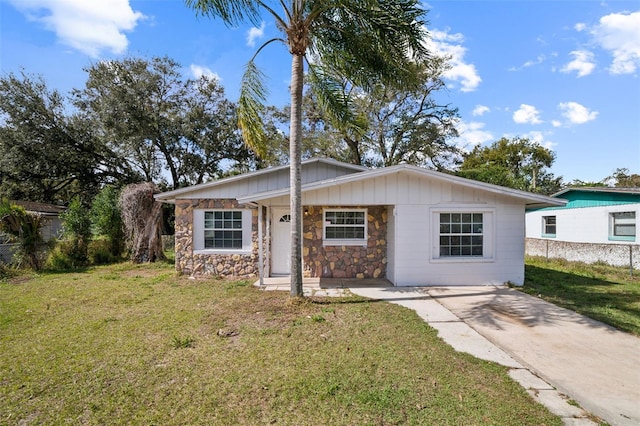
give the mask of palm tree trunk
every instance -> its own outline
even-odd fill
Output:
[[[291,297],[303,297],[302,274],[302,211],[301,188],[301,174],[302,98],[304,71],[302,55],[292,54],[291,97],[290,126],[290,192],[291,238],[290,274],[291,284]]]

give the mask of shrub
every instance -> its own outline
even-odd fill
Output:
[[[60,215],[63,223],[63,231],[66,241],[61,246],[61,251],[69,257],[74,267],[84,266],[88,261],[88,244],[91,238],[91,223],[88,209],[83,206],[78,197],[75,197],[71,202],[67,210]]]
[[[113,242],[106,238],[99,238],[91,241],[88,245],[88,249],[87,253],[89,262],[94,265],[107,264],[116,262],[118,260],[117,256],[113,254],[114,251],[112,246]]]
[[[40,263],[38,256],[38,251],[43,244],[43,242],[40,231],[44,224],[46,219],[40,214],[30,213],[26,212],[24,208],[11,204],[8,200],[4,199],[0,201],[0,231],[9,235],[11,239],[18,243],[18,250],[15,257],[19,259],[18,263],[24,261],[31,267],[35,269],[39,269]]]
[[[119,205],[119,198],[120,194],[118,190],[112,186],[105,186],[96,196],[91,204],[90,217],[94,233],[97,235],[106,237],[109,241],[111,254],[115,258],[121,255],[124,249],[124,240],[125,238],[122,217]]]

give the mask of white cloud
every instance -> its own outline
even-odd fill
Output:
[[[574,29],[579,32],[584,31],[586,29],[586,25],[583,23],[577,23],[574,25]]]
[[[521,104],[519,109],[513,113],[513,119],[515,123],[522,124],[537,124],[542,123],[539,116],[539,111],[533,106],[525,104]]]
[[[191,64],[190,67],[191,72],[195,78],[200,78],[204,76],[210,79],[214,79],[220,81],[221,81],[220,76],[209,68],[208,67],[195,64]]]
[[[560,127],[562,126],[562,122],[558,120],[552,120],[551,123],[553,127]]]
[[[458,146],[462,149],[466,149],[469,147],[473,147],[480,144],[494,140],[494,136],[489,132],[484,129],[485,124],[480,122],[471,122],[467,123],[461,120],[456,127],[459,133]]]
[[[446,71],[443,75],[446,79],[461,83],[461,92],[470,92],[475,90],[479,85],[482,80],[479,75],[475,66],[466,62],[464,58],[467,50],[460,44],[464,41],[464,37],[461,33],[451,34],[447,31],[433,30],[429,30],[430,37],[425,43],[428,49],[438,55],[448,57],[451,68]]]
[[[247,45],[251,47],[255,47],[255,41],[264,37],[265,23],[265,21],[262,21],[260,26],[259,28],[253,27],[248,30],[247,35]]]
[[[569,73],[573,71],[577,71],[577,77],[582,77],[591,74],[591,73],[595,67],[594,56],[592,52],[585,50],[578,50],[570,52],[570,54],[574,59],[563,67],[560,71],[565,73]]]
[[[490,108],[484,105],[477,105],[472,112],[472,115],[475,116],[481,116],[486,113],[489,112],[490,112]]]
[[[595,42],[603,48],[611,53],[613,60],[609,68],[610,73],[615,74],[633,74],[640,66],[640,11],[632,13],[616,13],[607,15],[600,18],[599,23],[593,28],[592,32]]]
[[[567,102],[565,103],[560,103],[557,108],[561,110],[562,116],[566,118],[569,124],[583,124],[596,118],[599,113],[595,111],[591,111],[587,108],[580,104],[575,102]]]
[[[60,42],[95,58],[99,56],[104,49],[116,54],[124,53],[128,46],[128,40],[124,32],[133,30],[139,21],[145,18],[144,14],[132,10],[128,0],[101,0],[97,1],[77,0],[11,0],[9,1],[31,21],[42,23],[49,30],[54,31]]]
[[[520,67],[512,67],[507,70],[509,71],[518,71],[524,68],[526,68],[543,63],[546,59],[546,55],[539,55],[535,60],[531,60],[527,61]]]

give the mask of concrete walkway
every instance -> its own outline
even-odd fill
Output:
[[[520,383],[538,401],[560,416],[566,425],[588,425],[595,424],[587,418],[585,411],[568,402],[567,397],[577,402],[581,407],[612,425],[640,425],[640,339],[570,311],[507,287],[483,286],[479,287],[367,288],[352,288],[351,292],[365,297],[384,300],[410,308],[438,331],[441,338],[457,350],[510,367],[510,376]]]

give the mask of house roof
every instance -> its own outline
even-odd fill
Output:
[[[566,188],[552,195],[552,197],[565,199],[568,202],[563,206],[546,207],[544,210],[568,209],[574,209],[611,206],[631,204],[640,204],[640,188],[625,188],[603,187],[577,187],[575,188]],[[539,210],[537,208],[530,210]]]
[[[181,195],[187,194],[192,192],[204,190],[257,176],[264,175],[289,168],[289,165],[282,165],[258,170],[222,179],[165,192],[155,195],[156,200],[167,202],[172,202]],[[308,165],[314,163],[322,163],[354,170],[358,172],[369,170],[367,167],[340,162],[336,160],[327,158],[312,158],[301,162],[302,165]]]
[[[631,194],[640,195],[640,188],[629,188],[607,187],[569,187],[571,188],[566,188],[552,195],[552,197],[558,197],[569,192],[589,192],[594,193],[617,194]]]
[[[350,169],[356,172],[327,179],[307,183],[302,185],[302,192],[312,191],[337,185],[366,180],[388,175],[403,173],[461,185],[470,188],[489,192],[521,200],[526,204],[527,208],[540,208],[554,206],[562,206],[566,204],[566,200],[504,187],[460,177],[411,165],[404,164],[376,169],[369,169],[365,167],[349,164],[326,158],[315,158],[301,162],[303,165],[319,162]],[[185,196],[191,193],[270,173],[289,168],[289,164],[260,170],[215,181],[162,193],[154,197],[160,201],[172,203],[181,196]],[[238,202],[243,203],[257,202],[290,194],[290,187],[259,192],[237,197]]]
[[[56,216],[66,210],[66,207],[50,204],[30,201],[10,200],[10,203],[24,208],[27,212],[32,212],[50,216]]]
[[[567,202],[564,200],[504,187],[464,178],[411,165],[403,164],[384,168],[376,169],[369,169],[360,173],[356,173],[320,181],[308,183],[302,186],[302,192],[310,191],[329,187],[345,183],[360,181],[397,173],[406,173],[459,184],[468,187],[519,199],[523,200],[528,207],[562,206]],[[259,193],[243,197],[238,198],[238,201],[242,203],[255,202],[289,194],[289,188],[279,190]]]

